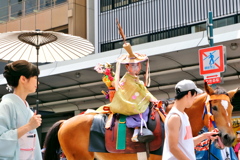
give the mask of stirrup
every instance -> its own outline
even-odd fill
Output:
[[[152,131],[146,128],[142,128],[142,134],[141,131],[139,132],[137,138],[139,143],[140,142],[144,143],[147,142],[151,142],[155,138]]]

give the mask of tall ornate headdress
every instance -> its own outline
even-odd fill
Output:
[[[146,67],[145,84],[146,86],[150,86],[150,72],[149,61],[148,57],[144,54],[136,53],[133,52],[130,43],[127,43],[126,41],[126,37],[121,26],[118,21],[119,20],[116,20],[118,29],[119,29],[119,33],[122,37],[124,42],[123,47],[127,52],[127,53],[120,56],[117,60],[116,70],[115,79],[115,86],[116,90],[118,89],[118,85],[120,72],[120,64],[137,63],[144,62],[142,61],[147,61]]]

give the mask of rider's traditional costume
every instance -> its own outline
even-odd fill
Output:
[[[147,121],[148,117],[149,110],[148,108],[150,101],[156,99],[147,89],[145,86],[146,85],[149,86],[149,72],[148,74],[149,66],[149,61],[147,56],[143,54],[137,54],[132,52],[131,47],[129,43],[125,43],[123,46],[124,48],[128,53],[121,56],[117,59],[117,64],[115,78],[115,87],[116,91],[111,103],[108,104],[101,107],[109,107],[112,113],[119,113],[124,115],[128,115],[126,122],[127,127],[130,128],[140,127],[141,125],[141,120],[145,120],[145,122]],[[145,85],[144,83],[144,82],[140,80],[138,76],[130,75],[132,74],[127,73],[122,77],[120,81],[119,82],[120,64],[138,63],[143,62],[147,61]]]

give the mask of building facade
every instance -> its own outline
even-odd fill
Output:
[[[171,0],[165,0],[161,1],[157,0],[102,0],[98,2],[99,10],[98,14],[99,30],[99,36],[98,40],[99,44],[99,51],[102,52],[115,49],[122,47],[122,40],[116,28],[116,19],[118,19],[124,29],[128,41],[133,45],[135,45],[164,39],[198,32],[206,30],[206,21],[208,17],[208,12],[212,11],[214,20],[213,27],[216,28],[225,26],[235,24],[240,22],[240,16],[239,12],[240,8],[240,2],[235,0],[214,0],[210,1],[206,0],[183,0],[179,1]]]
[[[70,34],[80,36],[87,39],[87,31],[86,27],[87,23],[86,19],[87,11],[86,4],[86,0],[80,0],[78,1],[70,0],[14,0],[9,0],[5,1],[0,1],[0,33],[5,32],[23,30],[35,30],[35,29],[56,31]]]

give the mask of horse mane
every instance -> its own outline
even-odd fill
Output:
[[[226,90],[219,86],[217,86],[214,90],[214,94],[219,95],[220,94],[224,94],[228,95],[228,92],[227,94]]]
[[[168,113],[171,109],[175,101],[175,99],[170,99],[163,101],[163,102],[165,106],[165,112]]]

